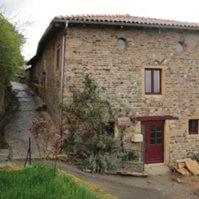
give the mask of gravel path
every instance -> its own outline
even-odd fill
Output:
[[[25,159],[27,154],[29,137],[31,139],[32,158],[41,158],[41,154],[40,153],[36,142],[33,135],[28,130],[32,120],[38,115],[38,112],[34,109],[36,109],[36,104],[34,99],[31,95],[27,86],[23,84],[15,82],[12,83],[12,88],[15,93],[17,98],[19,102],[19,107],[18,109],[13,116],[9,123],[5,128],[5,138],[10,148],[10,155],[11,159]]]
[[[65,164],[61,162],[58,162],[58,167],[68,173],[70,173],[86,182],[95,184],[99,187],[104,191],[116,196],[122,199],[198,199],[198,196],[194,194],[190,188],[182,184],[177,183],[177,182],[172,180],[173,176],[168,174],[160,176],[149,176],[146,178],[119,176],[107,175],[91,174],[83,172],[77,168],[73,166]]]

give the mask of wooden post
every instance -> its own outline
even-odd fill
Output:
[[[29,136],[29,163],[31,166],[31,138]]]
[[[29,144],[27,153],[25,161],[24,166],[25,167],[27,163],[28,160],[30,165],[31,165],[31,139],[29,136]]]

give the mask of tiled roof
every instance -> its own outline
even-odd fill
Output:
[[[199,31],[199,23],[192,23],[179,21],[169,20],[156,19],[152,18],[137,17],[131,16],[127,14],[128,15],[81,15],[61,16],[56,16],[52,21],[49,26],[40,40],[37,51],[36,55],[30,60],[27,63],[28,65],[32,63],[37,60],[42,52],[42,50],[43,46],[48,39],[48,37],[54,28],[53,24],[57,22],[63,23],[63,22],[67,21],[70,23],[79,23],[104,24],[109,25],[134,26],[154,27],[171,28],[180,29],[195,30]]]
[[[127,14],[128,15],[80,15],[62,16],[58,16],[53,19],[56,20],[66,20],[72,23],[74,22],[79,23],[83,22],[88,23],[112,23],[114,24],[121,23],[125,25],[130,25],[130,24],[146,26],[165,26],[178,28],[193,29],[199,29],[199,25],[198,23],[194,23],[178,21],[170,20],[166,20],[151,18],[137,17],[131,16]]]

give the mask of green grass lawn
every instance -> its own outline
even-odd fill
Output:
[[[65,175],[61,175],[60,172],[52,167],[46,167],[39,165],[34,166],[23,169],[25,170],[10,172],[0,171],[0,199],[97,199],[101,196],[96,193],[90,191],[86,185],[78,185],[73,178],[73,177]]]

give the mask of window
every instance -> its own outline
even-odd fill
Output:
[[[198,129],[199,131],[198,126],[199,120],[195,119],[191,119],[190,121],[189,119],[189,134],[198,134]]]
[[[56,69],[57,71],[60,67],[60,47],[58,47],[56,51]]]
[[[119,38],[117,42],[117,47],[119,50],[123,50],[126,46],[126,39],[124,38]]]
[[[183,52],[184,48],[183,42],[178,42],[176,45],[176,52],[179,53]]]
[[[161,69],[145,69],[145,93],[148,94],[161,94]]]

